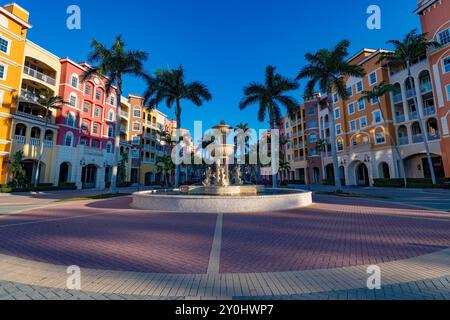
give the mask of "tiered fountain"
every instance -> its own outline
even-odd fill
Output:
[[[312,204],[312,193],[307,191],[284,189],[267,189],[263,186],[255,185],[243,185],[240,168],[236,164],[231,180],[229,169],[230,159],[234,158],[235,145],[226,143],[232,128],[223,122],[212,128],[220,132],[220,141],[215,143],[215,147],[210,154],[215,160],[215,173],[210,166],[206,171],[202,186],[182,186],[178,189],[164,190],[157,190],[134,193],[132,205],[135,208],[159,211],[180,212],[202,212],[209,213],[280,211],[308,206]]]

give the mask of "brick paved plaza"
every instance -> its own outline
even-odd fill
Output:
[[[447,212],[428,211],[404,205],[372,200],[315,195],[315,204],[308,208],[282,212],[222,215],[197,213],[185,214],[135,210],[129,208],[130,197],[61,203],[49,203],[33,209],[0,217],[0,299],[194,299],[217,298],[238,299],[249,298],[272,299],[450,299],[450,217]],[[66,289],[66,268],[72,264],[82,268],[82,292]],[[366,290],[367,265],[379,265],[382,272],[382,290]]]

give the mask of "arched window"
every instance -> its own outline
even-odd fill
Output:
[[[342,138],[337,138],[337,151],[343,151],[344,149],[344,143]]]
[[[30,137],[36,139],[40,139],[41,133],[41,132],[40,128],[36,127],[33,127],[31,130],[31,132]]]
[[[69,97],[69,105],[75,108],[78,108],[78,99],[76,94],[75,93],[71,93]]]
[[[114,121],[114,112],[113,110],[109,110],[108,115],[108,120],[110,121]]]
[[[72,147],[74,142],[74,137],[72,132],[68,131],[65,135],[64,140],[64,146],[68,146]]]
[[[21,136],[25,137],[26,136],[27,126],[23,124],[20,123],[16,125],[15,131],[15,135],[17,136]]]
[[[71,86],[78,89],[79,85],[79,79],[78,75],[74,74],[72,74],[71,79]]]
[[[113,138],[114,136],[114,128],[111,124],[108,128],[108,137]]]
[[[429,118],[427,122],[427,127],[428,139],[431,140],[436,140],[440,138],[440,137],[437,119],[433,118]]]
[[[386,136],[385,131],[383,127],[379,127],[375,129],[375,134],[374,132],[375,138],[375,143],[378,144],[382,144],[386,143]]]
[[[53,141],[53,138],[54,134],[52,130],[47,130],[45,133],[45,141]]]
[[[71,127],[75,127],[75,116],[73,112],[69,112],[66,117],[66,125],[67,125]]]
[[[111,142],[108,142],[106,145],[106,152],[108,153],[112,153],[112,146]]]
[[[111,95],[109,100],[110,104],[114,106],[115,104],[115,96],[113,95]]]

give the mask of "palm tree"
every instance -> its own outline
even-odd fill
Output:
[[[291,170],[290,163],[286,161],[282,160],[281,160],[279,165],[281,173],[282,172],[289,173]],[[287,175],[288,177],[288,183],[289,181],[289,174]]]
[[[316,85],[318,85],[320,90],[327,94],[330,123],[331,128],[330,133],[335,180],[336,191],[340,192],[342,188],[336,146],[335,116],[333,108],[333,104],[332,93],[334,88],[343,101],[348,98],[344,77],[351,76],[360,78],[365,75],[364,69],[358,65],[353,65],[344,60],[348,55],[348,48],[350,44],[348,40],[342,40],[331,52],[327,49],[320,49],[316,54],[307,53],[305,57],[309,64],[302,69],[297,76],[297,80],[309,78],[306,89],[305,96],[309,97],[313,95]]]
[[[415,106],[418,108],[417,89],[412,80],[412,76],[411,67],[415,60],[426,54],[429,48],[435,48],[440,47],[440,43],[433,41],[428,41],[426,33],[422,34],[418,33],[417,29],[414,29],[407,34],[403,40],[391,40],[387,42],[394,46],[394,51],[388,52],[383,52],[380,57],[378,63],[387,62],[393,65],[402,66],[407,69],[408,77],[407,81],[409,85],[413,90],[414,94],[413,98]],[[428,140],[424,124],[419,111],[419,124],[422,134],[428,163],[431,175],[433,185],[436,184],[436,179],[434,167],[432,161]]]
[[[168,173],[170,177],[174,165],[170,157],[165,155],[166,156],[158,157],[156,159],[156,164],[158,167],[163,176],[164,182],[164,184],[168,186],[169,184],[169,180],[168,182],[167,177]]]
[[[363,98],[369,101],[376,100],[384,122],[384,126],[388,131],[390,138],[391,142],[394,147],[400,168],[404,181],[405,188],[407,188],[407,179],[405,169],[405,165],[400,152],[399,147],[396,141],[395,136],[391,131],[389,125],[387,121],[387,116],[383,113],[383,109],[381,105],[381,98],[387,95],[392,92],[397,91],[393,85],[384,81],[377,85],[373,86],[372,90],[368,91],[363,91]]]
[[[117,36],[114,43],[111,48],[107,48],[96,40],[93,40],[91,46],[92,50],[88,58],[89,63],[98,64],[87,69],[82,78],[83,83],[95,75],[103,77],[106,81],[106,93],[109,95],[113,87],[115,87],[116,94],[116,115],[115,134],[114,157],[110,190],[112,194],[117,193],[117,179],[118,163],[120,159],[120,131],[121,109],[121,101],[123,80],[123,76],[128,75],[132,75],[140,77],[144,77],[143,67],[143,63],[147,60],[148,56],[146,52],[140,51],[126,50],[124,41],[122,40],[121,36]]]
[[[285,77],[275,72],[276,68],[273,66],[267,66],[265,74],[265,83],[259,83],[253,82],[244,88],[244,97],[240,103],[240,110],[244,109],[251,105],[255,104],[259,104],[258,116],[258,120],[262,122],[265,120],[267,113],[269,116],[269,124],[271,130],[275,129],[280,124],[281,114],[280,105],[285,107],[289,114],[294,114],[299,105],[297,101],[292,97],[286,94],[287,92],[295,90],[299,88],[299,84],[295,81]],[[278,179],[277,174],[274,174],[272,178],[273,188],[277,188]],[[272,156],[272,170],[276,160],[276,150],[272,150],[271,154]],[[272,149],[275,149],[275,144],[271,143]]]
[[[204,101],[210,101],[212,96],[208,88],[203,83],[196,81],[190,83],[186,83],[184,70],[181,65],[178,69],[166,70],[161,70],[156,72],[155,76],[147,76],[147,87],[144,98],[148,105],[156,106],[165,101],[167,107],[170,108],[175,104],[175,111],[177,127],[177,131],[181,129],[181,115],[182,111],[181,102],[183,100],[188,100],[198,107],[202,106]],[[175,186],[179,188],[179,175],[180,167],[176,164],[175,171]]]
[[[240,123],[235,127],[234,131],[236,132],[240,131],[245,134],[251,129],[248,127],[248,123]],[[249,140],[247,136],[245,136],[245,139],[244,144],[245,142],[244,151],[244,159],[248,152],[248,146]],[[237,154],[239,146],[238,145],[238,138],[239,137],[235,136],[234,141],[236,147],[235,150],[235,158],[237,161]],[[245,165],[245,164],[246,163],[242,164]]]
[[[61,109],[63,104],[67,103],[59,96],[53,96],[52,92],[47,89],[43,89],[38,96],[38,103],[45,108],[45,112],[44,133],[41,137],[40,142],[40,147],[34,181],[34,188],[37,188],[39,180],[40,171],[40,167],[42,160],[43,155],[45,146],[45,136],[51,116],[52,116],[51,109]]]

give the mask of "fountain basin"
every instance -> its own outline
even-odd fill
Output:
[[[308,206],[312,204],[312,193],[308,191],[284,189],[268,189],[255,195],[218,195],[196,194],[184,194],[177,189],[172,190],[152,191],[137,192],[133,194],[133,200],[131,206],[137,209],[160,211],[188,213],[198,212],[207,213],[240,213],[263,212],[269,212],[296,209]]]

